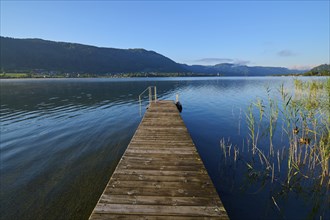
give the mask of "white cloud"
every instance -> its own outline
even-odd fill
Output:
[[[276,54],[279,56],[284,57],[295,56],[296,54],[290,50],[286,49],[280,51]]]
[[[304,70],[309,70],[318,65],[294,65],[288,68],[291,68],[289,69]]]
[[[227,58],[203,58],[201,59],[200,59],[193,61],[197,63],[210,64],[226,63],[229,62],[229,63],[233,62],[233,59]]]
[[[251,62],[250,61],[237,59],[227,58],[204,58],[200,59],[192,61],[192,63],[202,65],[214,65],[224,63],[230,63],[240,65],[246,65]]]
[[[234,64],[241,65],[246,65],[252,62],[248,61],[249,60],[236,60],[235,59]]]

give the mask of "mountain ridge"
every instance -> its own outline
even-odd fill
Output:
[[[179,71],[186,72],[180,65],[166,57],[153,51],[148,51],[144,49],[123,49],[99,47],[73,43],[49,41],[35,38],[33,39],[18,39],[1,37],[1,71],[22,71],[41,70],[59,72],[95,73],[100,74],[110,73],[143,72],[153,71],[158,72],[175,72]]]
[[[292,70],[282,67],[267,67],[255,66],[253,67],[228,63],[223,63],[210,66],[180,64],[154,51],[141,48],[126,49],[99,47],[75,43],[50,41],[37,38],[20,39],[5,37],[1,37],[0,41],[1,49],[1,59],[0,66],[1,72],[41,72],[62,73],[90,73],[98,75],[106,74],[141,73],[151,73],[155,75],[162,73],[181,73],[191,75],[210,75],[233,76],[261,76],[283,74],[301,73],[304,71]]]

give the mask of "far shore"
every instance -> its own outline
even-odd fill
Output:
[[[147,73],[149,74],[143,73],[139,73],[117,74],[109,74],[105,75],[91,74],[65,74],[57,75],[41,74],[19,73],[0,73],[0,79],[73,79],[96,78],[144,78],[175,77],[276,77],[291,76],[295,77],[300,76],[309,76],[311,75],[297,74],[288,74],[266,75],[262,76],[254,75],[233,75],[233,76],[217,74],[202,74],[180,73]],[[328,75],[313,75],[316,76],[330,76]]]

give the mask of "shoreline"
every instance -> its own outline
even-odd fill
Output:
[[[188,74],[190,75],[178,74],[179,75],[174,74],[166,75],[168,74],[152,75],[117,75],[113,75],[109,76],[105,75],[100,75],[78,76],[47,76],[37,75],[31,76],[13,73],[9,73],[11,74],[0,74],[0,79],[97,79],[95,78],[102,79],[113,79],[144,78],[182,78],[197,77],[195,78],[204,77],[224,78],[233,77],[307,77],[311,75],[297,74],[293,74],[271,75],[249,75],[251,76],[245,75],[247,76],[241,75],[223,75],[201,74]],[[330,75],[315,75],[311,77],[325,77]]]

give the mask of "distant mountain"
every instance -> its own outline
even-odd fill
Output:
[[[210,75],[233,76],[261,76],[281,74],[301,73],[301,71],[277,67],[261,67],[257,66],[253,67],[224,63],[211,66],[193,65],[179,64],[164,56],[153,51],[148,51],[144,49],[124,49],[104,48],[73,43],[57,42],[38,39],[17,39],[5,37],[0,37],[0,43],[1,57],[0,68],[0,72],[52,73],[50,74],[65,73],[85,73],[97,75],[108,74],[120,74],[133,73],[139,76],[143,75],[147,73],[152,76],[156,76],[173,75],[173,73],[180,73],[182,75]]]
[[[115,73],[150,72],[186,72],[186,70],[180,65],[166,57],[153,51],[148,51],[144,49],[125,49],[103,48],[72,43],[56,42],[37,39],[17,39],[1,37],[0,45],[1,47],[1,62],[0,67],[2,72],[19,71],[17,72],[28,71],[41,71],[64,72],[70,73],[74,72],[79,73],[92,73],[96,74]]]
[[[253,66],[251,67],[243,65],[239,65],[227,63],[221,63],[223,64],[219,64],[212,66],[194,65],[190,66],[183,64],[183,67],[187,69],[187,70],[191,72],[198,73],[217,74],[225,76],[265,76],[274,75],[291,74],[295,74],[304,72],[305,71],[297,70],[293,70],[281,67],[269,67]]]
[[[309,71],[304,74],[304,75],[311,76],[330,76],[330,65],[328,64],[322,64],[324,65],[320,65],[313,68]]]

